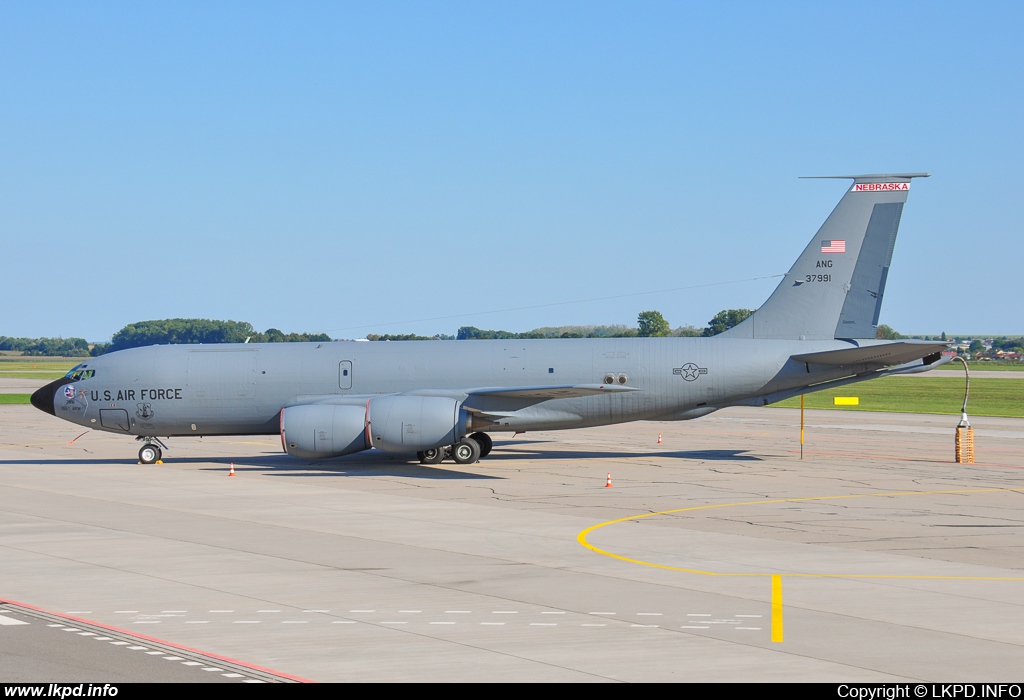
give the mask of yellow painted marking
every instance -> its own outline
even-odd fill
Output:
[[[859,397],[834,397],[834,405],[839,406],[854,406],[859,405]]]
[[[839,500],[861,498],[887,498],[909,496],[964,494],[1004,492],[1009,493],[1022,493],[1022,489],[996,488],[981,489],[892,492],[872,494],[856,494],[780,499],[705,505],[635,515],[604,522],[585,529],[578,534],[577,540],[583,546],[599,554],[623,561],[659,569],[711,576],[734,577],[771,577],[779,574],[753,572],[749,573],[712,571],[654,563],[624,556],[596,547],[588,542],[587,538],[592,532],[607,526],[671,514],[732,507],[769,505],[773,504]],[[788,577],[821,578],[892,579],[915,580],[1000,581],[1024,581],[1024,577],[996,577],[886,574],[837,573],[829,574],[798,573],[785,573]]]
[[[783,625],[782,583],[782,577],[774,574],[771,578],[772,584],[771,607],[771,642],[784,642]]]

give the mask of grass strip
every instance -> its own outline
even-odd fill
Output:
[[[968,366],[971,371],[995,371],[1018,372],[1024,371],[1024,362],[983,362],[969,361]],[[963,365],[958,362],[953,362],[941,366],[930,371],[957,371],[963,375]]]
[[[886,377],[813,393],[806,394],[806,408],[831,409],[849,411],[875,411],[959,415],[964,393],[964,377],[938,377],[909,376],[905,377]],[[973,378],[967,411],[969,416],[1024,417],[1024,382],[994,378]],[[860,398],[859,406],[833,406],[835,396],[856,396]],[[773,405],[781,407],[798,408],[800,404],[799,396]]]
[[[0,405],[11,405],[30,404],[30,394],[14,394],[0,393]]]
[[[19,357],[17,358],[0,358],[0,370],[7,371],[60,371],[65,373],[73,367],[90,358],[57,358],[35,357]]]

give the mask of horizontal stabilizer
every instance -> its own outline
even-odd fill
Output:
[[[892,367],[872,370],[844,378],[776,392],[751,398],[736,402],[730,405],[753,405],[757,406],[768,405],[804,394],[825,390],[832,389],[882,377],[922,373],[952,362],[953,357],[948,355],[935,358],[930,356]],[[929,358],[935,361],[928,362]]]
[[[529,399],[539,401],[553,399],[570,398],[594,395],[638,391],[639,389],[633,387],[604,384],[581,384],[577,385],[534,386],[520,387],[498,387],[473,389],[468,392],[471,396],[489,396],[500,398]]]
[[[853,347],[829,351],[793,355],[792,359],[800,362],[827,365],[842,366],[861,365],[865,364],[883,366],[899,365],[942,352],[948,348],[948,344],[924,341],[897,341],[889,343],[859,347]]]

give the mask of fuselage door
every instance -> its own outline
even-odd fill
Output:
[[[352,361],[345,360],[340,362],[339,373],[339,387],[342,389],[352,389]]]
[[[102,427],[111,430],[118,430],[126,432],[130,431],[131,425],[127,411],[123,409],[100,409],[100,423]]]

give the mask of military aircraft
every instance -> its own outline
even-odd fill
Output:
[[[369,343],[347,342],[153,346],[119,351],[92,359],[35,392],[30,399],[38,409],[84,427],[133,436],[142,443],[138,460],[150,464],[162,459],[161,437],[221,435],[280,435],[284,452],[299,458],[330,458],[372,449],[417,455],[423,464],[438,464],[447,457],[467,465],[490,453],[493,433],[579,428],[643,420],[668,421],[693,419],[730,406],[766,405],[797,395],[888,375],[928,370],[942,363],[946,343],[875,340],[881,304],[899,223],[912,180],[927,173],[846,176],[854,182],[767,301],[746,320],[718,336],[700,338],[547,339]]]

